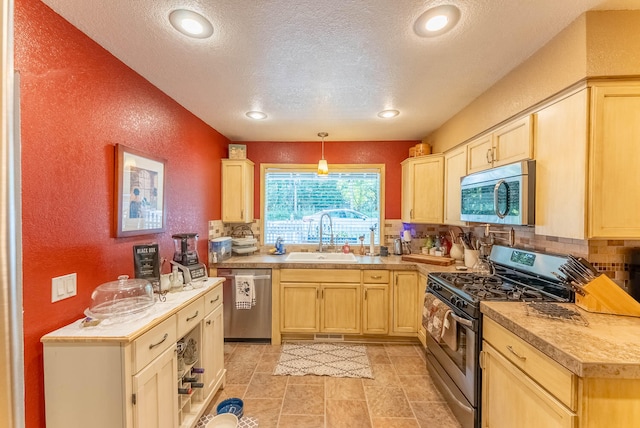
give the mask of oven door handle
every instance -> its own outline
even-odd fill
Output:
[[[451,312],[450,315],[456,322],[470,328],[473,328],[473,322],[464,318],[461,317]]]

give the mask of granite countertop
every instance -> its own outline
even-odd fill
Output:
[[[540,316],[525,303],[507,302],[481,302],[482,313],[521,338],[575,374],[581,377],[640,379],[640,318],[635,317],[600,314],[585,311],[573,304],[568,303],[556,304],[567,309],[577,312],[587,324],[571,321],[551,319]]]
[[[224,281],[224,278],[207,278],[202,287],[190,290],[185,290],[175,293],[167,293],[165,302],[158,301],[150,308],[137,316],[133,317],[122,322],[110,322],[106,320],[95,326],[82,327],[81,323],[84,317],[74,322],[47,334],[41,338],[41,342],[64,342],[68,341],[81,342],[101,341],[122,342],[131,342],[154,326],[162,322]]]
[[[376,269],[399,270],[416,270],[426,275],[432,272],[450,272],[455,271],[455,265],[443,266],[438,265],[403,261],[400,256],[391,255],[386,257],[374,256],[362,256],[356,255],[357,263],[322,263],[300,262],[286,262],[287,255],[254,254],[247,256],[235,256],[216,264],[210,264],[209,268],[253,268],[300,269]]]

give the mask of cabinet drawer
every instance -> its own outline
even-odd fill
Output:
[[[204,295],[204,301],[205,315],[213,311],[215,308],[223,303],[223,291],[222,284],[219,284],[211,290]]]
[[[389,284],[389,271],[385,270],[363,270],[363,283],[384,284]]]
[[[145,333],[133,342],[133,363],[134,361],[133,374],[138,372],[154,359],[171,346],[175,346],[177,340],[176,331],[176,317],[172,316],[160,324]]]
[[[280,282],[298,282],[327,283],[360,283],[360,270],[346,269],[285,269],[281,271]]]
[[[511,362],[523,371],[570,409],[576,412],[577,408],[577,376],[572,373],[530,345],[489,318],[484,317],[483,339],[493,346]]]
[[[178,338],[182,337],[197,325],[204,317],[204,298],[201,297],[177,313],[177,330]]]

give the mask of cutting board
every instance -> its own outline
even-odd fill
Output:
[[[407,261],[421,263],[438,265],[443,266],[447,266],[455,263],[455,259],[447,257],[417,254],[412,254],[410,255],[403,255],[402,258],[403,261]]]

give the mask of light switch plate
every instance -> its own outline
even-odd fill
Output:
[[[64,299],[77,295],[77,273],[72,273],[67,275],[52,278],[52,297],[51,299],[52,303]]]

